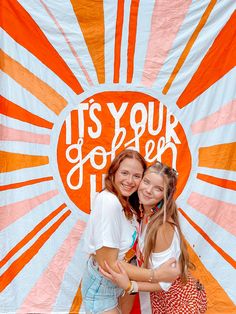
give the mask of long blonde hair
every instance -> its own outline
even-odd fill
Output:
[[[181,274],[180,276],[183,282],[187,281],[187,269],[193,269],[194,265],[190,261],[189,256],[183,234],[181,230],[179,221],[177,205],[174,199],[174,194],[176,190],[177,180],[177,172],[173,169],[166,165],[160,162],[158,162],[148,167],[145,173],[150,172],[155,173],[163,177],[164,185],[164,194],[163,199],[161,202],[161,208],[154,207],[154,213],[151,218],[148,224],[145,238],[144,253],[144,267],[148,268],[149,260],[150,256],[156,244],[157,233],[161,225],[162,225],[166,222],[177,228],[179,234],[180,242],[180,248],[181,252],[179,260],[181,267]]]

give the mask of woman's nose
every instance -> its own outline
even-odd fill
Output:
[[[132,181],[134,180],[132,175],[129,175],[128,178],[128,182],[130,183],[134,182]]]
[[[146,189],[147,192],[150,193],[151,193],[152,189],[151,185],[150,187],[149,185]]]

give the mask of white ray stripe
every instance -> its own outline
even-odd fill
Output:
[[[194,192],[196,192],[204,196],[208,197],[224,202],[234,204],[236,204],[236,193],[235,191],[214,185],[211,184],[201,180],[197,180],[196,184],[194,184]]]
[[[218,282],[235,304],[236,302],[235,287],[236,275],[235,270],[211,245],[201,237],[200,237],[198,232],[185,220],[181,220],[182,226],[186,239],[191,245],[195,244],[194,250],[198,256],[201,256],[201,261],[207,269]],[[211,262],[213,261],[217,261],[217,268],[215,263]],[[235,248],[230,252],[235,251]],[[229,242],[227,239],[227,243]],[[234,241],[235,244],[235,238]]]
[[[65,123],[66,121],[65,125],[66,129],[66,143],[67,145],[71,144],[71,111],[70,113],[66,118]]]
[[[185,107],[181,109],[180,121],[183,121],[187,128],[190,128],[190,132],[192,133],[191,126],[194,123],[205,117],[209,116],[213,113],[218,110],[226,104],[232,101],[236,96],[235,79],[236,71],[236,67],[226,74],[203,93],[191,103]],[[176,104],[174,110],[179,110]],[[191,115],[192,119],[188,119]],[[196,136],[199,134],[195,134],[192,136]],[[173,104],[176,102],[173,100]],[[209,135],[212,132],[208,132]]]
[[[135,49],[134,62],[133,83],[136,84],[140,83],[142,77],[145,60],[149,37],[150,36],[151,20],[153,12],[153,8],[155,3],[155,0],[149,0],[148,5],[148,7],[146,1],[147,0],[140,0],[138,12],[137,29]]]
[[[76,77],[83,88],[87,88],[89,86],[83,72],[77,62],[74,56],[68,46],[63,36],[54,22],[48,14],[42,4],[38,1],[30,2],[26,0],[20,0],[21,5],[26,9],[44,33],[49,41],[62,57]],[[80,58],[94,84],[97,84],[97,79],[96,72],[84,39],[71,4],[70,2],[58,2],[56,7],[54,0],[45,2],[61,26],[69,40],[72,44],[77,54]]]
[[[25,122],[9,117],[2,114],[0,114],[0,120],[1,124],[7,127],[34,133],[36,134],[49,135],[50,137],[51,129],[46,128],[38,126]]]
[[[73,227],[75,223],[74,219],[71,214],[59,227],[52,235],[42,247],[39,251],[14,279],[14,287],[21,287],[21,292],[16,299],[14,303],[14,308],[17,309],[19,308],[23,301],[44,271],[47,267],[53,257],[54,256]],[[1,294],[4,301],[7,297],[7,299],[12,298],[12,292],[13,286],[9,285]]]
[[[198,173],[213,176],[217,178],[222,178],[228,180],[236,181],[236,172],[234,171],[230,171],[218,169],[214,169],[202,167],[199,167],[198,169]]]
[[[117,10],[117,6],[118,0],[117,2],[109,0],[105,0],[103,1],[104,9],[104,15],[105,23],[104,21],[105,31],[105,79],[106,83],[112,83],[113,81],[114,69],[114,60],[115,38],[116,24]]]
[[[11,141],[2,141],[4,142],[0,142],[0,146],[2,151],[10,152],[14,153],[30,155],[39,156],[49,156],[50,149],[49,145],[40,144],[34,143],[23,142]]]
[[[234,248],[235,247],[234,242],[235,244],[235,236],[227,231],[212,220],[209,217],[202,214],[195,208],[191,207],[185,200],[182,199],[177,201],[177,205],[186,213],[188,217],[196,223],[212,240],[216,244],[223,250],[232,257],[236,258],[236,252]],[[187,220],[181,215],[183,214],[179,213],[181,223],[181,227]],[[184,235],[187,236],[187,234],[183,228]],[[197,245],[197,242],[193,240],[193,244]],[[198,236],[201,238],[202,236],[197,232]]]
[[[210,47],[225,23],[226,23],[234,9],[234,3],[226,0],[227,1],[218,1],[211,13],[204,27],[199,34],[184,63],[174,81],[168,93],[169,96],[172,95],[176,98],[180,95],[190,80],[194,72],[196,71],[204,56]],[[167,77],[165,73],[171,73],[175,67],[176,63],[183,51],[185,45],[191,36],[198,24],[206,8],[209,4],[209,2],[204,2],[201,7],[196,1],[190,7],[187,15],[176,37],[171,50],[153,86],[161,86],[161,90],[165,86]]]
[[[205,132],[201,134],[197,134],[193,137],[192,142],[193,145],[197,145],[199,147],[197,148],[206,147],[210,147],[215,145],[231,143],[236,141],[235,132],[235,127],[236,123],[234,123],[230,124],[224,125],[216,129],[210,130],[209,132]]]
[[[69,101],[73,100],[76,94],[74,92],[67,84],[50,69],[43,64],[43,63],[27,50],[12,39],[7,33],[3,31],[3,48],[5,52],[12,58],[18,62],[24,67],[26,68],[36,76],[52,88],[59,94],[69,102]]]
[[[188,217],[192,220],[211,238],[214,243],[224,250],[227,254],[233,258],[236,258],[235,243],[236,237],[217,224],[209,218],[206,216],[202,214],[196,209],[192,207],[188,204],[186,206],[186,201],[182,201],[184,202],[178,202],[178,207],[179,207],[184,211],[185,211]],[[181,215],[183,214],[179,213],[180,221],[181,219],[181,225],[186,219]],[[200,241],[198,244],[199,239],[198,241],[192,242],[196,246],[200,245]],[[203,237],[197,232],[200,238]]]
[[[120,83],[126,83],[127,77],[127,56],[128,46],[129,26],[129,20],[130,10],[131,0],[125,0],[124,7],[124,17],[123,22],[122,37],[121,42],[120,61],[120,76],[119,74],[120,79]]]
[[[41,204],[33,209],[26,215],[22,217],[10,225],[4,230],[2,232],[9,240],[1,249],[1,258],[4,258],[14,247],[16,245],[28,234],[44,219],[60,206],[63,205],[59,197],[55,195],[55,197],[42,204]],[[40,236],[43,233],[56,221],[69,209],[66,207],[58,214],[45,226],[26,244],[9,259],[10,263],[5,264],[1,270],[1,273],[5,271],[13,261],[14,261],[34,243]],[[37,213],[40,211],[40,214]],[[24,228],[21,226],[24,225]]]
[[[53,111],[52,111],[44,104],[28,91],[25,89],[15,81],[9,76],[7,74],[3,73],[2,75],[2,79],[0,89],[1,95],[12,102],[18,105],[32,113],[39,116],[46,120],[53,123],[57,116]]]
[[[31,180],[44,177],[52,176],[52,172],[50,166],[48,165],[43,165],[43,166],[27,168],[17,170],[9,172],[1,173],[0,174],[0,179],[1,185],[5,185],[25,181]]]
[[[45,181],[41,182],[31,185],[25,186],[15,189],[14,188],[14,193],[10,190],[1,191],[0,207],[1,206],[3,206],[13,204],[13,203],[22,201],[36,197],[44,193],[57,189],[57,187],[54,181],[50,180],[51,181]]]

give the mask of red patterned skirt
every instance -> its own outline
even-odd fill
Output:
[[[201,314],[206,313],[207,307],[207,299],[205,290],[202,284],[190,275],[189,274],[187,283],[184,285],[179,278],[173,283],[168,291],[158,291],[149,293],[151,297],[152,313],[155,314],[180,314],[184,313],[191,314]]]

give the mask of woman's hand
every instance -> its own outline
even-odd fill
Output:
[[[154,269],[154,277],[152,281],[153,282],[172,282],[181,274],[180,265],[176,260],[175,258],[172,258],[167,261],[159,266],[159,267]]]
[[[105,271],[102,267],[99,267],[100,272],[108,279],[110,280],[116,285],[121,288],[125,290],[130,286],[130,281],[128,276],[125,270],[119,261],[117,261],[117,267],[119,271],[119,272],[114,271],[107,263],[105,260],[104,263],[109,273]]]

